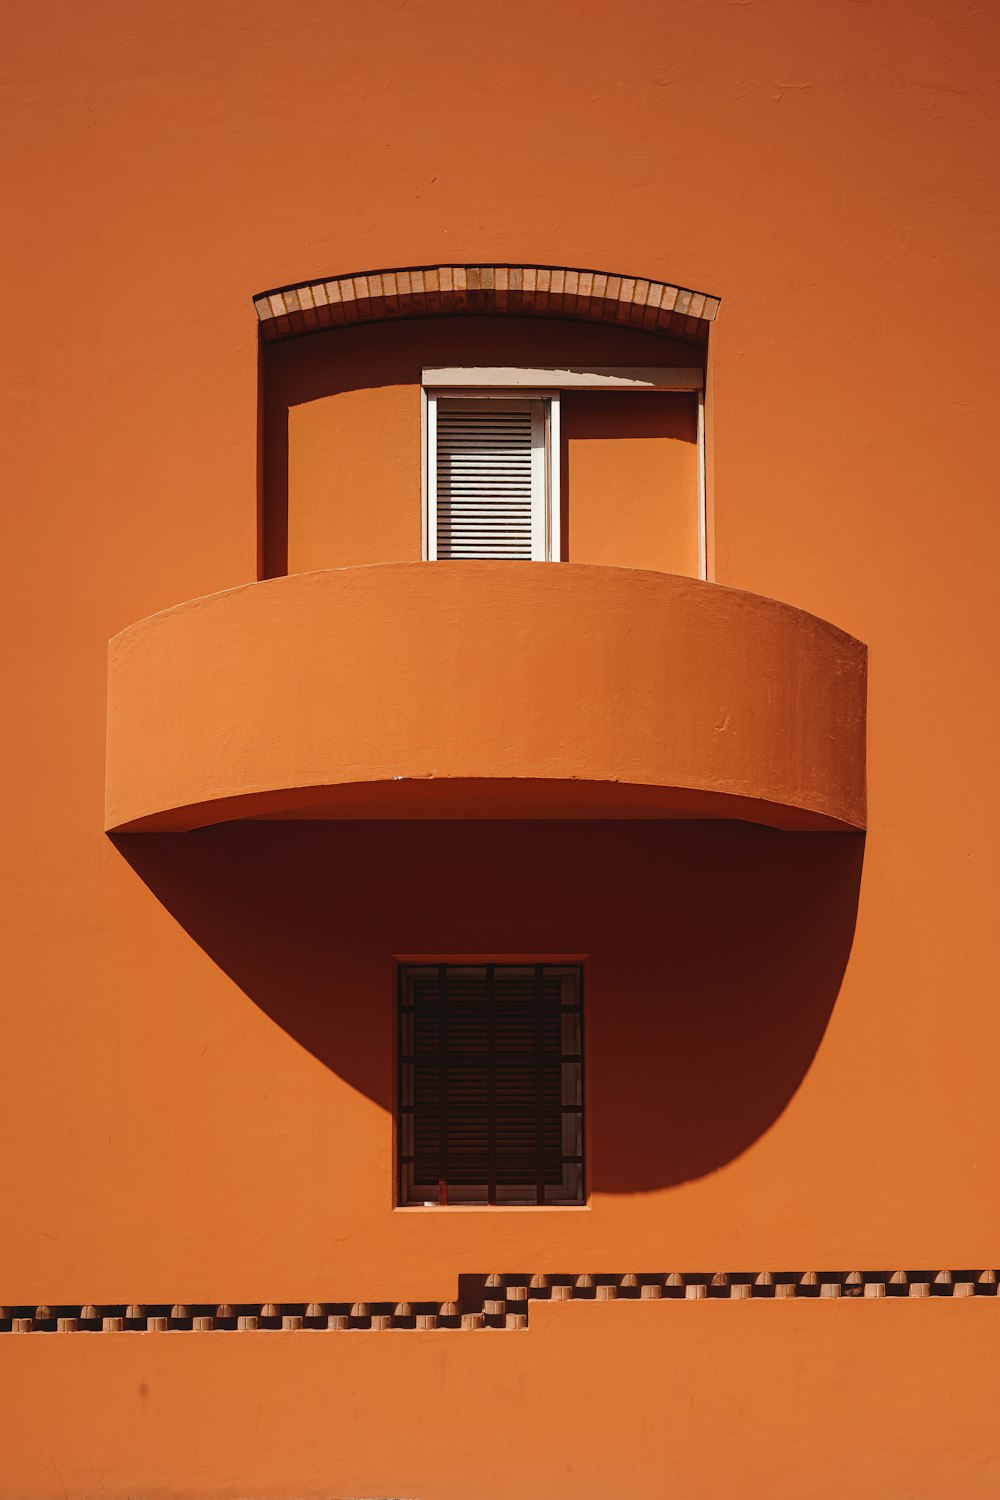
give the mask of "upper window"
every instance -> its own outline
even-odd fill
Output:
[[[558,514],[558,395],[533,399],[499,392],[456,398],[430,394],[427,406],[427,555],[431,560],[489,558],[542,560],[559,559]]]
[[[403,1204],[579,1204],[584,1198],[581,973],[575,965],[467,965],[406,966],[400,973],[399,1028],[399,1201]]]
[[[707,576],[702,370],[688,367],[593,367],[425,367],[423,371],[423,557],[428,560],[481,559],[596,561]]]

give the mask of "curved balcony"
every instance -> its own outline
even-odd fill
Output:
[[[108,830],[184,830],[241,818],[722,817],[793,829],[860,829],[865,819],[865,646],[829,624],[783,603],[673,575],[562,563],[392,563],[294,575],[199,598],[135,624],[113,640],[110,647],[107,800]]]

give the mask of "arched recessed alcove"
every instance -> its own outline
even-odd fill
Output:
[[[270,577],[315,569],[436,556],[428,541],[426,395],[433,374],[449,371],[497,385],[505,374],[530,397],[533,378],[550,388],[545,411],[558,406],[559,423],[553,433],[552,511],[559,542],[545,554],[550,558],[706,576],[700,407],[708,332],[719,300],[668,284],[589,271],[523,266],[441,266],[343,276],[262,294],[255,299],[262,335],[261,576]]]

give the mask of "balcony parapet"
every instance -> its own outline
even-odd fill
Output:
[[[562,563],[394,563],[292,575],[193,600],[129,626],[110,645],[106,821],[109,831],[179,831],[244,818],[735,818],[786,829],[856,830],[865,827],[865,646],[825,621],[783,603],[701,581],[651,572]]]

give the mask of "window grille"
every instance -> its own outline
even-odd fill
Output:
[[[441,964],[404,967],[400,974],[399,1033],[399,1197],[401,1204],[571,1204],[584,1202],[582,1013],[581,972],[576,966],[490,964],[471,966]]]

